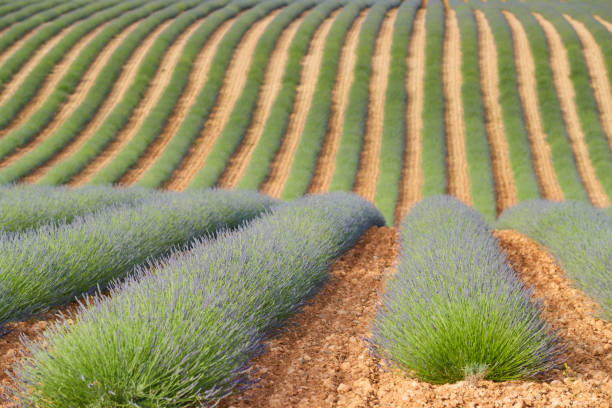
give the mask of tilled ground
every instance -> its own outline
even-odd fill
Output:
[[[261,379],[254,388],[223,401],[221,408],[334,407],[586,407],[591,408],[610,407],[612,399],[612,324],[596,317],[596,305],[581,292],[571,287],[548,253],[534,242],[513,231],[498,231],[496,235],[522,278],[535,289],[536,296],[544,298],[545,316],[560,332],[567,344],[567,368],[554,372],[547,381],[520,381],[501,383],[485,381],[438,385],[431,385],[387,367],[370,354],[365,340],[369,335],[369,328],[384,281],[395,272],[393,265],[399,249],[397,230],[387,227],[372,228],[358,244],[334,265],[330,280],[303,310],[288,322],[285,330],[269,342],[268,351],[254,360],[252,378]],[[53,314],[41,318],[11,325],[12,332],[0,339],[0,369],[8,370],[21,353],[19,334],[33,336],[47,325]],[[0,379],[2,385],[10,385],[10,378],[3,373]]]

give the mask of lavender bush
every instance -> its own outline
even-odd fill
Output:
[[[168,255],[175,247],[186,245],[196,238],[211,234],[219,230],[236,226],[270,208],[276,201],[254,192],[234,192],[218,190],[214,191],[183,193],[169,193],[154,195],[135,206],[113,206],[89,215],[77,218],[70,224],[43,226],[36,230],[11,234],[0,232],[0,325],[43,311],[50,307],[72,300],[75,296],[86,292],[97,286],[103,288],[113,279],[120,278],[133,271],[134,267],[152,258]]]
[[[497,228],[517,230],[542,244],[553,254],[562,268],[579,287],[601,305],[603,317],[612,321],[612,216],[605,210],[597,209],[587,203],[575,201],[557,202],[542,200],[530,200],[521,203],[505,211],[498,219]]]
[[[54,223],[58,224],[72,221],[77,216],[82,215],[113,205],[134,203],[153,194],[163,194],[151,189],[139,188],[124,188],[105,186],[88,186],[77,189],[72,189],[65,187],[56,187],[32,185],[0,186],[0,230],[7,232],[16,232],[38,227],[45,224]]]
[[[28,344],[29,355],[16,370],[19,388],[13,391],[22,399],[24,406],[49,407],[175,407],[213,404],[243,382],[241,375],[251,357],[261,349],[262,340],[289,315],[296,311],[326,280],[331,262],[352,246],[369,227],[384,224],[384,218],[373,205],[359,197],[348,193],[336,193],[328,195],[306,197],[289,204],[281,204],[273,212],[232,233],[224,233],[215,241],[202,241],[189,252],[176,254],[162,264],[158,263],[112,288],[110,298],[97,297],[79,310],[71,326],[64,319],[45,332],[41,341]]]
[[[532,300],[532,291],[524,286],[507,262],[483,217],[474,209],[449,196],[435,196],[424,200],[411,211],[401,224],[401,255],[397,273],[388,283],[374,322],[371,341],[374,351],[400,368],[413,372],[423,380],[434,383],[444,383],[473,378],[481,378],[499,381],[530,377],[548,370],[559,364],[560,341],[551,328],[541,317],[541,304]]]

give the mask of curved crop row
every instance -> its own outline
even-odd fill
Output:
[[[0,246],[3,256],[0,263],[0,326],[66,302],[96,287],[104,288],[113,280],[122,278],[131,273],[134,267],[151,259],[167,255],[177,247],[189,244],[193,239],[211,234],[221,229],[234,227],[266,210],[273,202],[270,198],[250,192],[228,192],[222,190],[187,194],[156,194],[133,205],[114,206],[76,219],[70,224],[43,226],[36,230],[15,234],[0,234]]]
[[[569,138],[564,123],[558,95],[555,88],[550,61],[550,52],[545,34],[533,16],[526,7],[517,6],[507,9],[518,17],[526,32],[535,61],[535,75],[537,79],[537,94],[544,132],[547,136],[547,141],[551,149],[553,166],[566,199],[586,200],[588,197],[580,179],[569,142]]]
[[[13,2],[5,5],[0,8],[0,31],[10,27],[14,24],[20,23],[41,13],[43,13],[61,4],[62,0],[48,0],[44,1],[31,0],[27,1]],[[16,39],[19,37],[12,37]]]
[[[604,210],[597,209],[586,203],[571,200],[563,203],[541,200],[530,200],[521,203],[503,213],[497,221],[496,229],[514,229],[537,241],[551,251],[565,272],[576,282],[579,287],[601,305],[605,319],[612,320],[612,264],[612,253],[609,245],[612,240],[612,216]]]
[[[330,14],[344,4],[344,0],[330,0],[317,5],[304,19],[296,34],[290,46],[281,88],[272,107],[262,133],[251,157],[251,161],[238,185],[238,188],[249,189],[258,189],[264,182],[269,172],[272,163],[282,143],[283,136],[287,128],[296,97],[297,89],[300,82],[302,63],[303,58],[308,54],[310,43],[316,31]]]
[[[456,199],[446,196],[436,196],[424,200],[409,213],[401,224],[401,251],[398,272],[388,283],[373,325],[373,347],[380,354],[401,368],[414,371],[419,378],[434,383],[443,383],[474,379],[501,381],[523,378],[529,378],[558,366],[562,347],[560,340],[549,324],[543,320],[541,303],[532,300],[532,290],[526,287],[509,264],[485,219],[475,210]]]
[[[89,305],[82,307],[74,325],[59,323],[45,333],[44,340],[49,348],[40,343],[30,345],[30,355],[17,373],[22,398],[36,406],[78,406],[101,403],[114,406],[140,405],[166,407],[205,405],[225,396],[243,383],[242,375],[249,360],[261,347],[266,335],[292,314],[315,292],[327,278],[331,262],[356,243],[370,226],[384,224],[383,218],[375,208],[364,200],[348,194],[309,197],[277,208],[273,212],[232,233],[223,235],[215,241],[204,241],[189,252],[172,257],[164,265],[156,264],[154,273],[146,271],[111,290],[111,298],[96,297]]]
[[[108,164],[101,171],[94,175],[90,182],[95,184],[112,182],[116,182],[129,168],[135,164],[158,134],[163,127],[163,122],[160,123],[154,115],[149,115],[144,121],[141,129]],[[231,3],[214,14],[204,22],[201,28],[202,36],[208,38],[222,23],[238,14],[242,10],[256,6],[256,2],[252,0],[239,0]],[[193,124],[194,119],[201,124],[205,118],[191,112],[197,111],[202,101],[198,100],[193,106],[189,114],[185,117],[171,143],[179,139],[181,130]],[[169,98],[180,96],[176,83],[171,80],[167,92],[170,92]],[[171,106],[163,103],[159,107],[164,110],[158,112],[163,120],[172,112]],[[214,59],[207,77],[207,83],[211,81],[212,70],[219,68],[217,75],[223,75],[225,67],[216,67]],[[231,58],[232,50],[225,50],[223,54],[230,54],[227,58]],[[217,48],[218,52],[222,49],[222,42]],[[215,99],[211,93],[204,96]],[[198,132],[193,128],[192,126],[189,130]],[[235,22],[232,27],[236,26]],[[204,94],[203,90],[200,95]]]
[[[224,7],[229,0],[220,0],[202,3],[194,0],[183,4],[175,4],[144,23],[141,31],[134,35],[120,52],[119,56],[126,60],[134,50],[153,29],[165,21],[175,18],[157,37],[140,63],[134,78],[128,89],[124,92],[123,97],[105,117],[103,121],[76,152],[64,161],[60,163],[41,179],[41,183],[59,184],[71,181],[72,184],[81,184],[96,177],[95,170],[112,159],[105,155],[111,148],[135,117],[136,108],[147,101],[142,100],[151,87],[151,82],[158,74],[160,65],[170,49],[187,28],[216,9]],[[107,69],[111,79],[107,82],[103,74],[98,81],[104,81],[103,91],[110,92],[116,77],[120,74],[121,67],[110,63]],[[196,33],[208,24],[209,19],[213,20],[218,12],[212,14],[198,27],[194,27]],[[96,103],[103,103],[105,98],[91,95],[96,98]],[[186,6],[191,8],[184,12]]]
[[[399,8],[394,27],[391,51],[391,61],[385,101],[383,129],[380,154],[380,173],[376,188],[375,202],[389,224],[393,224],[399,221],[394,219],[395,210],[400,192],[400,182],[404,161],[404,152],[406,148],[406,135],[407,107],[408,93],[406,88],[407,62],[410,41],[416,14],[419,7],[419,2],[403,2]]]
[[[332,94],[337,77],[341,52],[348,30],[361,11],[372,2],[356,1],[347,4],[337,16],[327,36],[318,78],[311,105],[295,155],[293,163],[282,193],[283,199],[293,199],[305,194],[314,174],[317,159],[328,128],[329,120],[332,108]]]
[[[369,11],[360,33],[356,64],[354,70],[354,78],[350,93],[349,101],[345,113],[344,125],[340,144],[336,158],[335,172],[330,185],[330,191],[351,190],[354,186],[359,167],[360,155],[362,150],[368,115],[370,84],[372,73],[372,59],[376,46],[378,34],[389,9],[397,5],[395,1],[376,2]]]
[[[139,188],[129,188],[121,189],[105,186],[86,187],[81,189],[72,189],[60,187],[56,187],[25,185],[20,185],[7,188],[3,187],[0,194],[0,230],[7,232],[16,232],[38,227],[45,224],[58,223],[69,223],[76,217],[93,212],[112,205],[132,203],[140,199],[145,198],[152,194],[154,190]]]

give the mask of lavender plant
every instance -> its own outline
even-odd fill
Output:
[[[70,222],[77,216],[93,212],[108,206],[133,203],[155,194],[164,194],[151,189],[139,188],[123,188],[104,186],[87,187],[76,189],[72,189],[64,187],[53,187],[33,185],[16,185],[7,187],[3,186],[0,191],[0,230],[6,232],[17,232],[38,227],[45,224],[53,223],[57,224]]]
[[[204,192],[182,193],[170,193],[155,195],[135,206],[113,206],[89,215],[77,218],[69,225],[47,225],[35,230],[14,234],[0,233],[0,326],[12,321],[26,317],[71,300],[76,296],[96,288],[104,288],[114,279],[121,278],[132,272],[135,266],[157,257],[165,256],[178,246],[185,246],[196,238],[212,234],[219,230],[234,227],[270,208],[275,201],[265,196],[252,192],[233,192],[219,190]]]
[[[606,210],[598,209],[587,203],[577,201],[555,202],[543,200],[527,200],[505,211],[497,220],[497,228],[517,230],[542,244],[552,253],[562,268],[577,285],[582,290],[592,297],[602,308],[602,316],[612,321],[612,249],[609,245],[612,241],[612,217]]]
[[[434,383],[444,383],[476,378],[498,381],[532,377],[560,364],[559,353],[562,346],[556,334],[541,316],[542,304],[532,299],[532,291],[524,286],[508,263],[484,218],[474,209],[449,196],[434,196],[424,200],[411,211],[401,224],[401,254],[397,273],[388,283],[374,322],[371,343],[375,352],[401,368],[414,373],[423,380]]]
[[[158,263],[113,287],[109,298],[97,297],[80,308],[71,326],[66,319],[52,326],[37,343],[28,343],[29,355],[16,370],[18,388],[12,391],[26,406],[49,407],[118,407],[122,406],[159,407],[177,407],[213,404],[240,385],[246,385],[242,374],[250,358],[261,349],[263,339],[320,287],[327,277],[331,262],[352,246],[369,227],[384,224],[384,218],[371,203],[349,193],[334,193],[323,196],[312,196],[279,206],[271,213],[232,233],[224,233],[215,241],[202,241],[187,253],[177,253],[162,264]]]

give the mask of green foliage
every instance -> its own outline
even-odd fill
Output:
[[[0,29],[3,29],[17,23],[37,15],[39,13],[47,11],[61,3],[59,0],[48,0],[39,2],[36,0],[24,0],[22,1],[5,4],[0,7]]]

